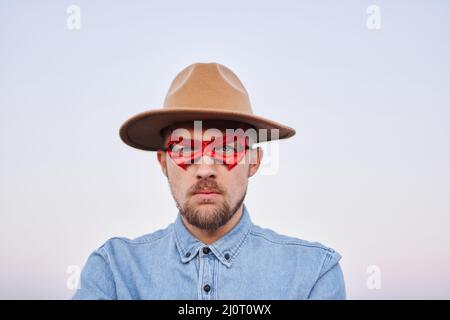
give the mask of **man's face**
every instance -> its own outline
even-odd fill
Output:
[[[259,166],[262,156],[262,151],[259,147],[255,149],[248,149],[238,163],[231,168],[225,163],[218,161],[208,152],[201,154],[195,161],[183,166],[178,165],[167,151],[161,150],[157,152],[158,160],[164,173],[167,177],[172,195],[180,212],[189,223],[203,230],[213,231],[226,224],[241,206],[245,198],[249,177],[255,174]],[[248,127],[233,121],[202,121],[201,130],[194,130],[194,122],[182,123],[171,127],[165,138],[165,143],[181,138],[185,141],[189,139],[197,139],[197,141],[210,141],[217,138],[218,133],[226,134],[226,129],[236,129],[241,128],[244,132]]]

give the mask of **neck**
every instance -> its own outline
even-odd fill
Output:
[[[242,204],[238,210],[235,213],[231,219],[223,226],[215,230],[204,230],[197,227],[188,223],[182,215],[182,219],[187,229],[199,240],[206,244],[210,244],[214,242],[219,239],[231,230],[238,223],[243,212],[243,205]]]

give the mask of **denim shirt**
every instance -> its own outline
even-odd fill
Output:
[[[260,227],[252,223],[247,208],[244,203],[242,216],[237,224],[226,234],[212,244],[206,245],[196,238],[185,226],[179,212],[175,221],[165,228],[132,240],[125,238],[112,237],[90,255],[81,273],[80,286],[72,299],[186,299],[191,300],[240,299],[346,299],[346,294],[343,274],[339,262],[341,254],[317,242],[310,242],[296,238],[278,234],[270,229]]]

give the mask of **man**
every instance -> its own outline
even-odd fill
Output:
[[[247,207],[244,203],[249,178],[257,172],[263,155],[262,149],[253,145],[258,142],[289,138],[295,134],[295,129],[253,114],[247,91],[234,73],[223,65],[215,63],[195,63],[182,70],[173,81],[167,94],[163,108],[144,112],[134,116],[124,123],[120,130],[121,139],[130,146],[144,150],[155,151],[163,173],[167,178],[178,212],[175,222],[165,228],[132,240],[125,238],[111,238],[90,255],[81,275],[80,287],[74,295],[74,299],[324,299],[345,299],[345,284],[339,261],[341,257],[339,253],[319,243],[286,236],[253,224]]]

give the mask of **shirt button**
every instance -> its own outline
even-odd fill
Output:
[[[185,257],[189,257],[191,254],[192,253],[188,252],[185,254]]]
[[[230,258],[230,254],[228,253],[227,252],[224,256],[226,260],[229,260]]]
[[[205,292],[209,292],[211,289],[210,285],[206,284],[203,288]]]
[[[210,252],[210,248],[208,247],[204,247],[203,249],[203,253],[206,254],[208,254]]]

